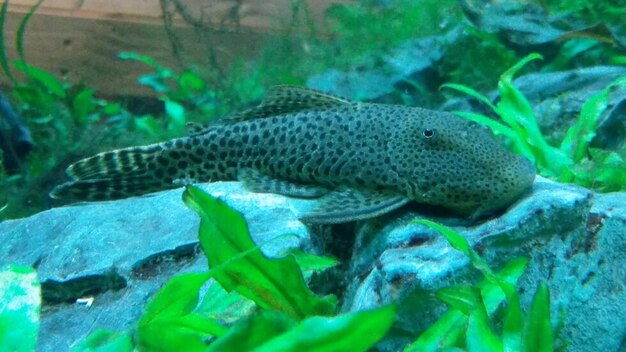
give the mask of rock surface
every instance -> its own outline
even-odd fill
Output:
[[[114,202],[91,203],[52,209],[21,220],[0,222],[0,235],[3,245],[0,249],[0,264],[22,264],[36,267],[44,292],[44,298],[51,303],[43,308],[38,351],[66,351],[97,328],[119,331],[133,326],[141,314],[147,300],[174,275],[186,272],[202,272],[207,270],[207,263],[197,244],[199,217],[185,206],[181,199],[182,189]],[[306,247],[309,240],[309,230],[296,219],[285,197],[267,194],[256,194],[245,191],[239,183],[214,183],[204,187],[208,192],[226,201],[229,205],[245,214],[253,238],[267,255],[274,256],[291,247]],[[89,307],[72,302],[81,297],[95,297],[93,305]],[[296,236],[282,236],[280,240],[270,241],[285,232]]]
[[[527,307],[540,281],[547,283],[551,293],[553,323],[555,327],[564,308],[565,316],[562,338],[569,343],[567,351],[623,351],[626,346],[626,230],[626,193],[595,194],[581,187],[559,184],[539,177],[530,195],[513,206],[502,216],[472,227],[450,226],[461,232],[494,269],[501,268],[507,261],[523,256],[530,258],[529,266],[520,280],[523,304]],[[358,230],[351,265],[346,276],[355,279],[349,283],[343,307],[345,311],[360,310],[392,302],[397,302],[399,314],[393,331],[379,347],[385,351],[395,351],[413,340],[415,335],[434,322],[447,308],[435,299],[434,294],[438,289],[464,282],[478,282],[481,274],[472,269],[467,258],[451,247],[443,237],[422,225],[410,223],[420,214],[406,212],[393,219],[381,219],[363,223]],[[444,224],[450,219],[433,219]]]
[[[168,279],[179,273],[206,270],[206,261],[196,246],[198,217],[181,203],[181,190],[173,190],[149,196],[114,202],[84,204],[50,210],[25,219],[0,223],[2,264],[9,263],[35,265],[49,294],[48,300],[73,302],[77,296],[94,296],[94,304],[89,307],[72,303],[49,304],[43,311],[39,345],[41,351],[66,350],[98,328],[121,330],[133,326],[147,301]],[[516,203],[503,215],[472,226],[459,226],[459,219],[431,218],[459,230],[494,269],[498,269],[509,260],[522,256],[530,257],[528,269],[520,279],[523,305],[527,306],[538,284],[546,282],[551,291],[553,324],[557,325],[562,309],[565,313],[562,336],[569,344],[567,351],[624,351],[626,344],[626,193],[596,194],[580,187],[555,183],[539,177],[528,195]],[[431,230],[410,222],[419,215],[407,206],[384,217],[358,223],[351,256],[338,280],[347,283],[346,292],[342,293],[344,311],[365,309],[394,301],[398,306],[398,315],[392,331],[377,347],[382,351],[399,351],[447,309],[433,297],[435,290],[462,282],[476,282],[480,275],[471,268],[466,257],[449,246],[443,238]],[[275,255],[290,247],[315,248],[308,228],[299,222],[293,214],[294,202],[277,195],[247,193],[238,183],[214,183],[205,187],[245,215],[256,243],[269,243],[261,248],[268,255]],[[269,240],[288,232],[297,236],[274,241]]]

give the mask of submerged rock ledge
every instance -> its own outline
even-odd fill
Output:
[[[198,217],[181,203],[181,189],[121,201],[83,204],[48,210],[25,219],[0,222],[2,264],[11,263],[35,266],[47,292],[52,294],[42,312],[39,351],[67,350],[97,328],[119,330],[131,327],[140,315],[147,299],[170,278],[179,273],[206,270],[206,261],[197,246]],[[522,256],[531,258],[527,271],[520,279],[523,304],[527,306],[537,285],[542,281],[547,283],[551,292],[553,325],[557,323],[561,313],[565,309],[563,336],[569,343],[568,351],[620,351],[626,344],[626,193],[596,194],[581,187],[560,184],[538,177],[531,193],[499,217],[470,227],[454,226],[454,219],[433,219],[459,230],[494,268],[500,268],[506,261]],[[431,230],[411,222],[418,214],[402,208],[388,216],[358,223],[350,260],[343,280],[347,287],[342,306],[344,311],[364,309],[394,301],[398,304],[398,316],[390,335],[377,347],[382,351],[398,351],[446,309],[434,297],[434,291],[455,283],[478,279],[478,273],[470,268],[467,258],[450,247],[444,239]],[[295,203],[283,196],[248,193],[238,182],[206,184],[205,189],[244,214],[249,223],[251,234],[267,255],[276,256],[293,247],[318,250],[312,245],[320,239],[311,236],[311,229],[298,221],[292,210]],[[71,303],[77,296],[95,296],[94,304],[89,307]],[[285,233],[297,235],[271,240]]]

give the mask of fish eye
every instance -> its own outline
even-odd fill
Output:
[[[426,129],[423,130],[422,133],[425,138],[432,138],[435,134],[435,130],[426,128]]]

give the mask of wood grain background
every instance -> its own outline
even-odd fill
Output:
[[[84,0],[81,5],[81,0],[45,0],[30,21],[27,28],[24,42],[27,61],[74,83],[82,82],[98,88],[102,96],[135,95],[152,95],[151,91],[136,84],[137,77],[150,71],[144,64],[118,60],[117,53],[129,51],[152,57],[164,66],[174,68],[179,67],[163,24],[160,0]],[[215,31],[206,33],[206,38],[201,38],[195,30],[179,17],[173,18],[173,23],[184,50],[185,61],[203,63],[207,61],[206,46],[197,44],[208,39],[218,55],[219,62],[227,64],[238,58],[252,58],[260,51],[265,33],[280,31],[291,16],[291,0],[182,0],[191,15],[206,25],[215,27]],[[9,4],[8,18],[4,29],[5,41],[10,59],[18,58],[15,48],[15,35],[21,20],[37,0],[11,0]],[[344,3],[349,1],[307,0],[311,16],[323,28],[323,12],[333,3]],[[0,74],[0,84],[7,86],[7,78]]]

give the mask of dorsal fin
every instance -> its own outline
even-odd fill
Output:
[[[327,107],[347,105],[353,104],[348,100],[319,91],[301,87],[286,85],[278,85],[270,88],[263,101],[259,106],[221,118],[220,122],[229,123],[268,117],[284,114]]]

